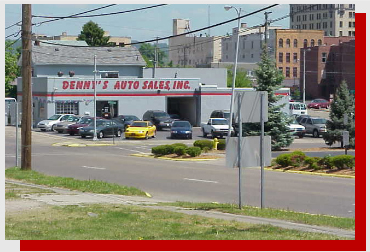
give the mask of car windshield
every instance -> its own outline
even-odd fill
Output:
[[[291,124],[299,124],[296,118],[294,118]]]
[[[123,119],[126,121],[131,121],[138,120],[140,119],[135,116],[127,116]]]
[[[299,104],[293,104],[294,109],[297,110],[305,110],[306,109],[306,105],[302,103],[297,103]]]
[[[93,119],[91,118],[81,118],[79,122],[81,124],[87,124],[91,123]]]
[[[77,118],[72,116],[67,119],[68,122],[73,122],[78,120],[75,120],[79,118]]]
[[[325,124],[326,123],[326,119],[320,118],[318,119],[312,119],[314,125],[315,124]]]
[[[147,127],[147,123],[145,122],[133,122],[131,126],[132,127]]]
[[[54,115],[47,120],[57,120],[62,116],[60,115]]]
[[[213,119],[213,125],[228,125],[228,124],[227,120],[221,120]]]
[[[172,127],[191,127],[190,123],[188,122],[175,121],[172,125]]]
[[[155,112],[153,113],[154,117],[169,117],[169,115],[165,112]]]

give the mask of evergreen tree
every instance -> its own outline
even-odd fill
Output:
[[[354,97],[350,93],[346,81],[342,81],[336,92],[335,96],[330,108],[330,120],[328,120],[326,124],[327,128],[327,133],[323,137],[327,145],[332,145],[337,142],[340,142],[343,148],[342,135],[342,131],[349,131],[350,148],[355,146],[355,104]],[[347,114],[348,118],[348,124],[344,126],[344,114]]]
[[[261,62],[258,63],[258,67],[255,71],[257,82],[256,91],[267,91],[268,95],[268,122],[265,123],[264,128],[267,135],[271,136],[271,144],[272,150],[279,150],[290,145],[293,141],[293,138],[287,126],[292,120],[289,116],[283,113],[281,109],[284,105],[275,105],[276,102],[282,98],[275,95],[275,91],[280,88],[284,77],[280,70],[277,69],[272,59],[268,56],[266,48],[264,48],[261,58]],[[243,125],[243,131],[245,130],[246,135],[260,135],[260,123],[250,123]]]
[[[98,24],[93,22],[94,21],[90,21],[84,25],[81,32],[78,36],[77,40],[81,40],[86,41],[86,43],[90,46],[107,46],[110,37],[108,36],[104,37],[104,29],[100,28]]]

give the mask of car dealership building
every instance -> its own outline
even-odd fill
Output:
[[[100,116],[107,112],[114,116],[128,114],[141,118],[146,111],[150,109],[162,110],[172,114],[177,114],[182,118],[189,121],[194,126],[199,126],[201,122],[207,121],[212,111],[222,109],[229,109],[231,89],[226,87],[227,72],[226,68],[207,68],[203,69],[175,68],[156,69],[156,78],[151,78],[152,69],[145,69],[145,62],[137,49],[133,47],[116,48],[106,47],[95,48],[83,47],[46,46],[39,45],[32,48],[32,66],[33,71],[32,84],[33,106],[33,125],[40,121],[58,113],[72,113],[78,115],[94,115],[94,96],[96,100],[96,115]],[[18,78],[18,101],[22,101],[22,78]],[[94,82],[94,55],[96,55],[96,65],[97,73]]]

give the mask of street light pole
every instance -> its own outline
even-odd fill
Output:
[[[232,136],[231,135],[231,132],[233,117],[234,102],[235,88],[236,75],[237,67],[238,54],[239,46],[240,20],[241,8],[239,8],[239,11],[236,7],[232,6],[226,6],[223,8],[227,11],[233,8],[236,10],[238,17],[237,36],[236,46],[235,55],[234,69],[232,86],[232,90],[230,108],[230,115],[229,122],[228,137]],[[238,133],[241,134],[241,132]]]
[[[94,114],[93,112],[94,116],[94,131],[93,140],[95,141],[97,140],[96,127],[96,71],[97,73],[96,68],[96,55],[94,55]]]

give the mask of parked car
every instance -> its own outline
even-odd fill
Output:
[[[114,136],[121,137],[121,136],[124,131],[124,125],[116,122],[112,120],[104,119],[97,119],[96,122],[96,130],[97,138],[102,138],[106,136]],[[94,135],[94,121],[93,121],[87,126],[82,127],[79,129],[79,133],[83,139],[84,137],[89,136],[93,137]]]
[[[317,109],[322,108],[329,108],[330,106],[330,102],[324,99],[315,99],[311,101],[312,102],[307,105],[308,108],[313,108]]]
[[[303,118],[300,123],[302,125],[306,128],[306,134],[311,134],[314,136],[312,137],[317,137],[321,136],[326,132],[327,132],[326,126],[326,122],[327,120],[323,118],[313,117],[305,117],[307,118]]]
[[[82,117],[78,116],[72,116],[65,121],[57,123],[54,127],[54,130],[58,132],[59,133],[67,133],[68,127],[73,124],[77,123],[80,119]]]
[[[171,125],[174,120],[169,116],[167,112],[159,110],[149,110],[145,112],[143,116],[143,121],[150,121],[155,125],[157,130],[161,130],[164,128],[171,128]]]
[[[57,123],[68,120],[70,117],[74,117],[74,115],[70,114],[56,114],[45,120],[43,120],[38,123],[37,126],[41,131],[45,131],[49,130],[54,131],[54,128]]]
[[[94,117],[86,116],[82,116],[79,121],[76,123],[68,126],[67,133],[72,136],[74,135],[78,135],[79,133],[79,129],[82,127],[86,126],[91,123],[94,119]],[[103,119],[101,118],[96,118],[99,119]]]
[[[140,121],[140,119],[134,115],[118,115],[118,116],[112,119],[113,120],[117,121],[118,122],[123,124],[124,126],[124,130],[126,130],[127,126],[127,125],[131,125],[134,121]]]
[[[312,117],[309,115],[301,115],[296,117],[296,121],[300,124],[300,122],[304,119],[302,118]]]
[[[212,111],[212,112],[210,116],[210,118],[226,118],[228,121],[230,117],[230,110],[216,110]]]
[[[203,137],[207,137],[208,134],[211,134],[212,138],[218,137],[222,137],[227,135],[229,127],[229,123],[227,119],[223,118],[210,118],[207,124],[203,123],[201,124],[202,134],[203,132]],[[234,134],[233,129],[231,130],[231,134]]]
[[[182,121],[178,120],[180,121],[175,121],[172,123],[171,130],[171,138],[183,138],[192,139],[192,125],[188,122],[190,121]]]
[[[307,108],[306,104],[299,102],[289,102],[289,114],[292,115],[307,115]]]
[[[156,138],[156,126],[151,123],[153,122],[147,121],[134,121],[132,124],[127,127],[125,133],[125,137],[126,139],[133,138],[143,138],[147,139],[150,137],[154,138],[155,136]]]
[[[181,117],[177,114],[169,114],[170,118],[174,120],[172,121],[181,120]]]
[[[298,136],[299,138],[303,138],[305,136],[306,130],[304,126],[299,124],[295,118],[292,123],[287,126],[288,127],[290,132],[291,132],[293,136]]]

